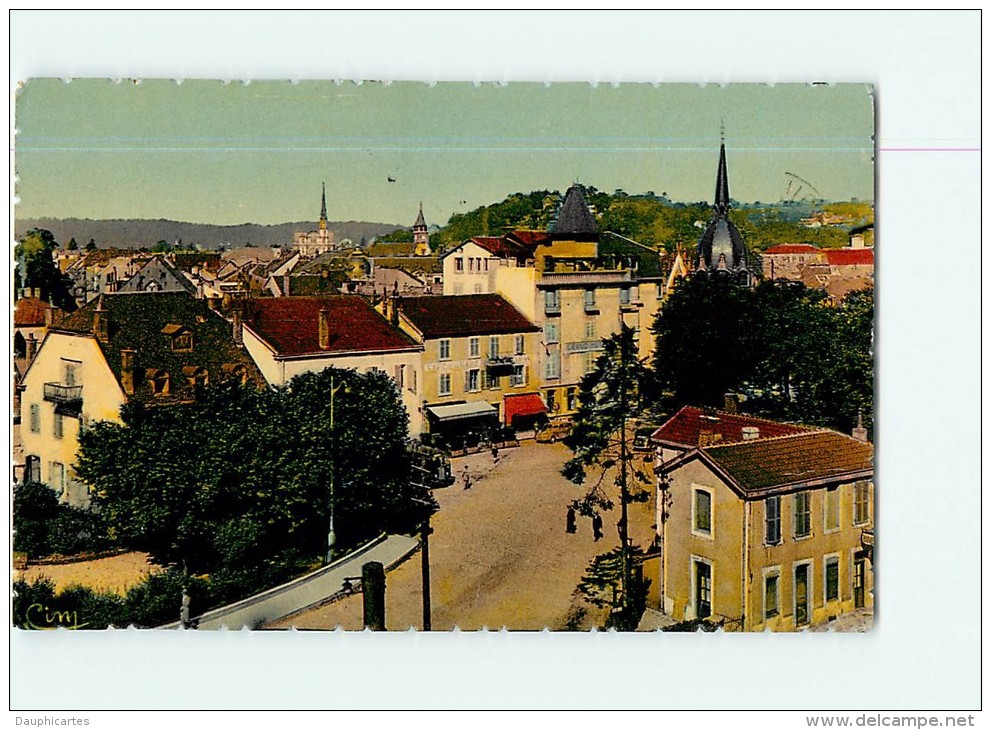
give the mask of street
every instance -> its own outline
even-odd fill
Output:
[[[618,488],[608,489],[617,505],[603,516],[603,539],[594,542],[590,519],[579,517],[575,534],[566,533],[567,504],[584,494],[584,488],[573,485],[560,474],[560,468],[572,454],[564,445],[524,442],[520,447],[501,451],[499,463],[493,466],[491,453],[485,452],[453,460],[452,466],[458,481],[451,487],[433,492],[442,507],[432,520],[434,531],[430,539],[432,630],[512,629],[517,630],[563,629],[584,630],[604,625],[607,613],[573,594],[591,559],[618,547]],[[390,630],[420,629],[422,613],[419,552],[387,575],[386,626]],[[264,627],[269,628],[331,629],[338,626],[350,630],[362,629],[362,597],[356,595]],[[652,502],[631,505],[631,536],[640,544],[648,540]],[[467,464],[473,485],[465,491],[461,477]]]

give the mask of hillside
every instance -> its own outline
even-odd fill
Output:
[[[273,225],[247,224],[224,226],[164,220],[125,219],[107,220],[37,218],[16,220],[15,235],[20,240],[32,227],[50,230],[63,246],[73,237],[81,248],[93,238],[99,248],[130,248],[153,247],[159,240],[173,244],[178,240],[185,246],[198,246],[204,249],[214,249],[223,246],[229,249],[251,245],[261,247],[291,244],[293,232],[314,230],[317,223],[310,221],[292,222]],[[363,238],[367,241],[403,227],[397,224],[356,221],[332,222],[328,224],[337,240],[350,239],[358,246]]]

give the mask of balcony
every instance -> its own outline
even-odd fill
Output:
[[[566,343],[565,348],[567,355],[601,351],[604,347],[602,339],[596,339],[594,340],[586,340]]]
[[[58,383],[44,383],[44,400],[59,405],[68,406],[81,404],[82,400],[82,385],[65,385]]]
[[[515,363],[515,358],[511,355],[502,356],[494,354],[489,354],[486,359],[486,365],[488,369],[493,370],[508,368],[511,368]]]

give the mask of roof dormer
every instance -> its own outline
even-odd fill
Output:
[[[193,332],[183,325],[179,324],[169,323],[160,331],[170,338],[171,350],[174,352],[191,352],[193,349]]]

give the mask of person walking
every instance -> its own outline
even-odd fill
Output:
[[[603,524],[601,516],[598,513],[594,513],[592,520],[592,524],[594,539],[597,543],[603,536],[602,528]]]
[[[576,533],[577,528],[576,525],[576,513],[573,506],[569,506],[567,512],[566,519],[567,531],[570,535]]]
[[[471,487],[471,477],[468,465],[466,464],[463,472],[462,479],[464,487],[463,486],[464,490],[469,490]]]
[[[493,444],[491,451],[492,456],[493,460],[493,465],[497,465],[499,461],[499,450],[497,446]]]

